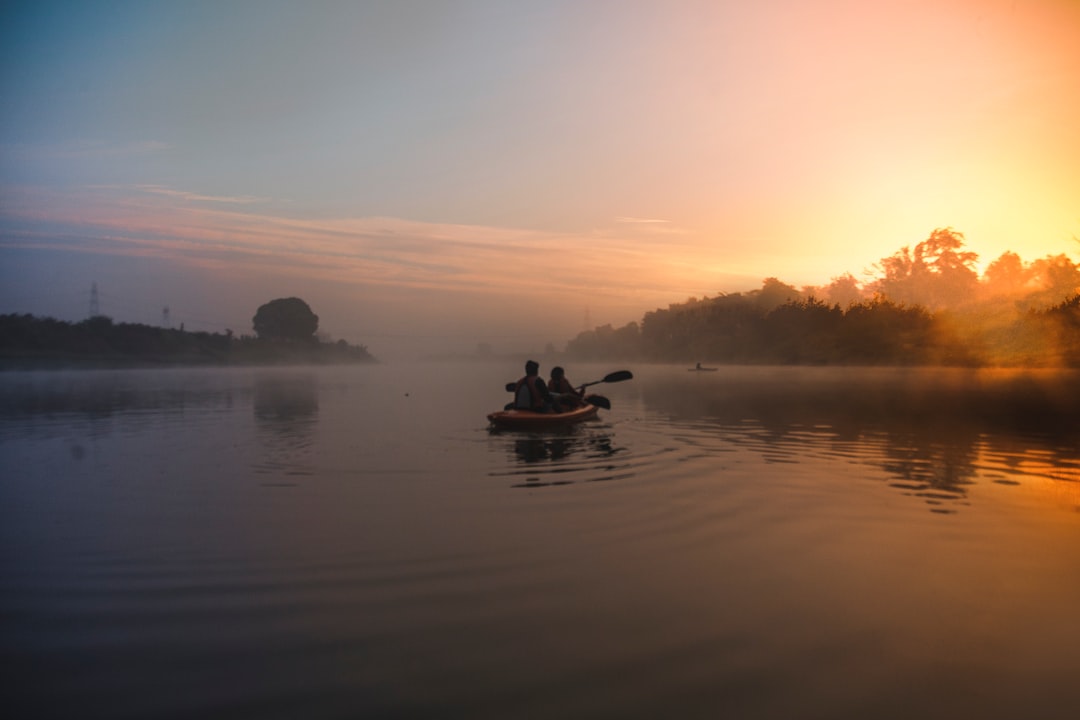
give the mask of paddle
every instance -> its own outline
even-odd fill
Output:
[[[619,382],[632,379],[633,375],[631,371],[627,370],[620,370],[608,374],[603,379],[582,384],[579,388],[582,390],[587,387],[597,384]],[[516,387],[516,382],[508,382],[505,387],[507,392],[513,392]]]
[[[629,370],[622,370],[610,373],[600,380],[586,383],[579,386],[579,392],[583,392],[586,387],[597,384],[620,382],[634,378],[632,374]],[[592,405],[609,410],[611,409],[611,404],[609,399],[603,396],[597,395],[583,396],[584,401]]]
[[[621,370],[610,373],[600,380],[586,383],[580,386],[581,389],[593,385],[603,383],[610,383],[619,382],[632,379],[634,374],[627,370]]]
[[[607,410],[611,410],[611,404],[609,399],[603,396],[595,395],[591,395],[584,398],[584,401],[590,404]]]
[[[620,382],[632,379],[634,375],[628,370],[621,370],[610,373],[600,380],[586,383],[579,386],[579,392],[583,392],[585,388],[595,384]],[[611,409],[611,404],[609,399],[603,396],[597,395],[583,396],[584,401],[592,405],[609,410]]]

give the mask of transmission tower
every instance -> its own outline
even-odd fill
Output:
[[[100,315],[98,289],[96,281],[94,281],[91,286],[89,305],[89,317],[92,318]]]
[[[162,314],[162,327],[167,328],[171,328],[170,309],[167,305],[163,307]]]

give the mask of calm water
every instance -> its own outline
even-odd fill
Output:
[[[613,403],[596,421],[559,435],[491,434],[483,416],[508,400],[501,385],[520,374],[514,365],[195,370],[0,374],[0,622],[4,707],[19,717],[183,718],[518,717],[555,718],[1074,718],[1080,708],[1080,376],[997,371],[727,369],[705,374],[674,367],[631,366],[636,380],[598,387]],[[581,383],[621,368],[569,366],[571,380]]]

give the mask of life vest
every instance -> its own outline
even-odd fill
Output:
[[[515,390],[515,398],[514,407],[520,409],[529,409],[539,411],[544,410],[544,399],[542,394],[536,384],[539,376],[527,375],[518,381]]]
[[[565,376],[558,378],[558,381],[552,380],[549,386],[549,391],[560,394],[569,393],[575,393],[574,388],[569,383]]]

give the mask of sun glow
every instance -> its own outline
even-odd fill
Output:
[[[1080,114],[1080,4],[1058,0],[922,0],[873,3],[829,0],[812,3],[635,3],[616,12],[605,4],[541,5],[522,15],[485,5],[445,8],[432,26],[397,8],[375,18],[361,7],[336,9],[297,25],[288,13],[260,11],[260,24],[243,21],[242,2],[223,17],[177,24],[171,7],[143,7],[113,25],[88,16],[76,33],[33,3],[11,15],[21,34],[3,47],[5,119],[0,126],[0,250],[45,250],[70,273],[63,282],[86,285],[71,255],[151,258],[189,268],[228,267],[236,275],[340,286],[341,296],[371,298],[371,286],[399,300],[408,291],[442,293],[442,303],[480,295],[503,307],[518,300],[577,318],[588,304],[599,322],[623,323],[690,296],[752,290],[770,276],[801,288],[849,273],[861,279],[880,260],[946,226],[962,232],[982,269],[1008,249],[1029,261],[1052,255],[1080,256],[1080,137],[1073,120]],[[0,298],[11,310],[34,310],[13,293]],[[11,270],[14,288],[22,275],[53,272],[41,267]],[[119,26],[143,44],[118,42]],[[183,26],[183,42],[163,29]]]

